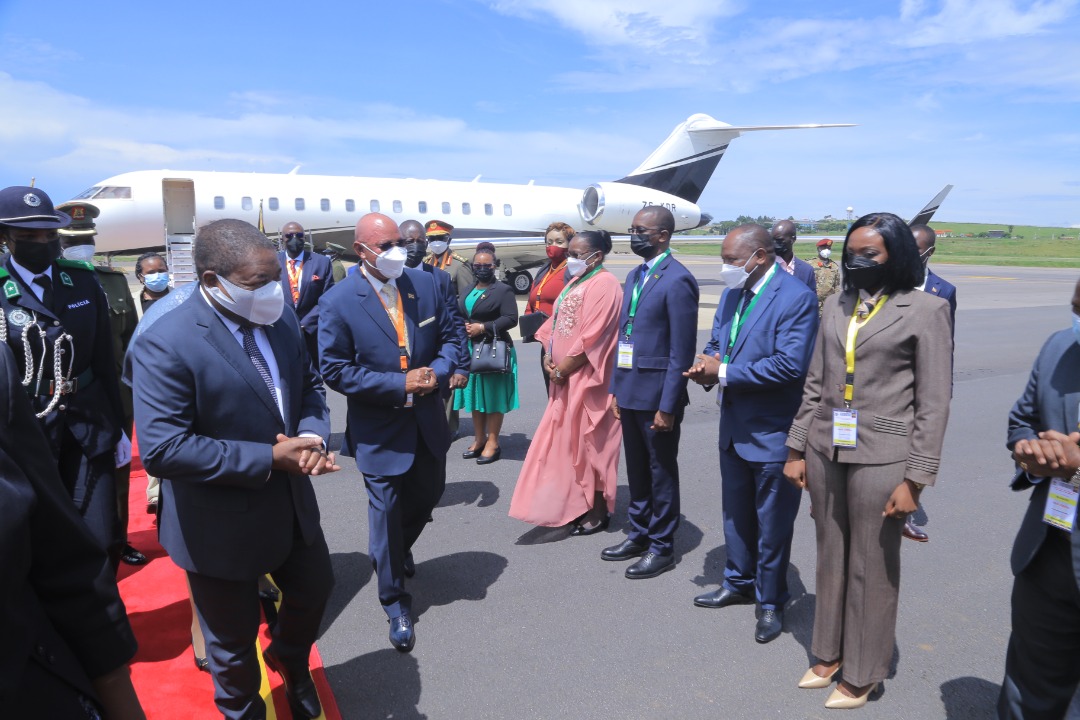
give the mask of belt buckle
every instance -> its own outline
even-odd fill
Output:
[[[64,380],[60,382],[60,388],[59,395],[68,395],[73,393],[77,390],[78,380],[74,379],[75,380]],[[55,381],[50,384],[50,395],[55,394],[56,386]]]

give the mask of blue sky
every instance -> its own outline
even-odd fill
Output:
[[[303,173],[521,182],[577,187],[626,175],[687,116],[702,112],[734,125],[851,122],[856,128],[754,134],[735,140],[698,204],[716,218],[763,214],[802,217],[889,210],[909,217],[948,182],[957,185],[938,216],[943,220],[1080,226],[1080,0],[931,0],[761,3],[748,0],[426,0],[399,2],[169,2],[82,3],[38,0],[0,0],[0,178],[7,184],[26,184],[31,176],[58,201],[120,171],[155,168],[286,172],[299,163]]]

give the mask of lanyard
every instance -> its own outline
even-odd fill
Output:
[[[400,363],[400,367],[402,371],[407,371],[409,362],[405,326],[405,316],[400,289],[395,288],[396,302],[396,313],[391,313],[381,292],[375,292],[394,326],[397,333],[399,349]]]
[[[861,327],[869,322],[885,304],[889,296],[883,295],[868,316],[860,322],[856,312],[852,315],[847,333],[845,353],[846,361],[846,376],[844,388],[844,398],[846,407],[850,407],[853,396],[855,361],[855,348],[857,335]]]
[[[742,311],[738,309],[738,304],[741,304],[741,298],[737,305],[737,309],[732,321],[727,349],[722,362],[726,365],[730,360],[730,355],[735,345],[742,326],[750,315],[753,309],[777,270],[775,262],[766,275],[764,282],[760,289]]]
[[[302,261],[290,258],[288,263],[289,277],[293,302],[295,305],[298,301],[299,295],[299,287],[303,265]]]
[[[534,306],[532,306],[533,311],[538,310],[541,300],[543,289],[552,276],[565,269],[566,262],[565,260],[557,267],[549,267],[548,271],[541,280],[537,287],[536,298],[536,302]]]
[[[672,253],[670,248],[661,254],[657,259],[642,275],[639,282],[635,284],[631,297],[631,300],[625,332],[625,335],[628,341],[633,331],[633,321],[636,315],[638,305],[641,295],[650,275],[652,269],[658,266],[667,257]]]
[[[549,345],[549,356],[552,352],[554,337],[554,331],[557,321],[560,308],[564,299],[573,289],[582,284],[603,270],[603,265],[601,264],[585,275],[575,279],[566,286],[555,301],[553,309],[552,324],[552,336]]]

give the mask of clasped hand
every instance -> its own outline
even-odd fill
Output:
[[[291,438],[280,433],[276,437],[276,443],[272,448],[273,455],[272,468],[278,470],[283,470],[290,473],[309,475],[313,476],[332,473],[342,469],[335,462],[334,453],[325,451],[321,437],[303,436]]]
[[[421,396],[426,395],[434,391],[438,388],[438,380],[434,371],[428,367],[423,367],[411,370],[406,373],[405,384],[405,392]]]
[[[887,501],[882,514],[883,517],[902,518],[916,510],[918,506],[918,499],[920,492],[912,481],[904,479],[893,491]],[[784,465],[783,472],[785,479],[800,490],[807,488],[806,467],[805,457],[803,453],[795,450],[789,450],[788,457]]]
[[[1026,472],[1035,477],[1050,477],[1067,478],[1072,476],[1080,466],[1080,432],[1075,432],[1068,435],[1057,431],[1050,430],[1038,433],[1038,439],[1025,439],[1018,441],[1014,447],[1013,458]]]
[[[476,338],[485,334],[486,332],[485,326],[481,323],[466,323],[465,327],[467,333],[470,338]]]
[[[698,354],[695,359],[695,363],[682,375],[701,385],[714,385],[719,382],[720,356],[716,355]]]

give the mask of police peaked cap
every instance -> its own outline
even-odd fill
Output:
[[[0,190],[0,225],[5,226],[30,229],[57,229],[67,227],[71,222],[71,216],[55,209],[49,196],[40,189],[27,186],[12,186]]]

